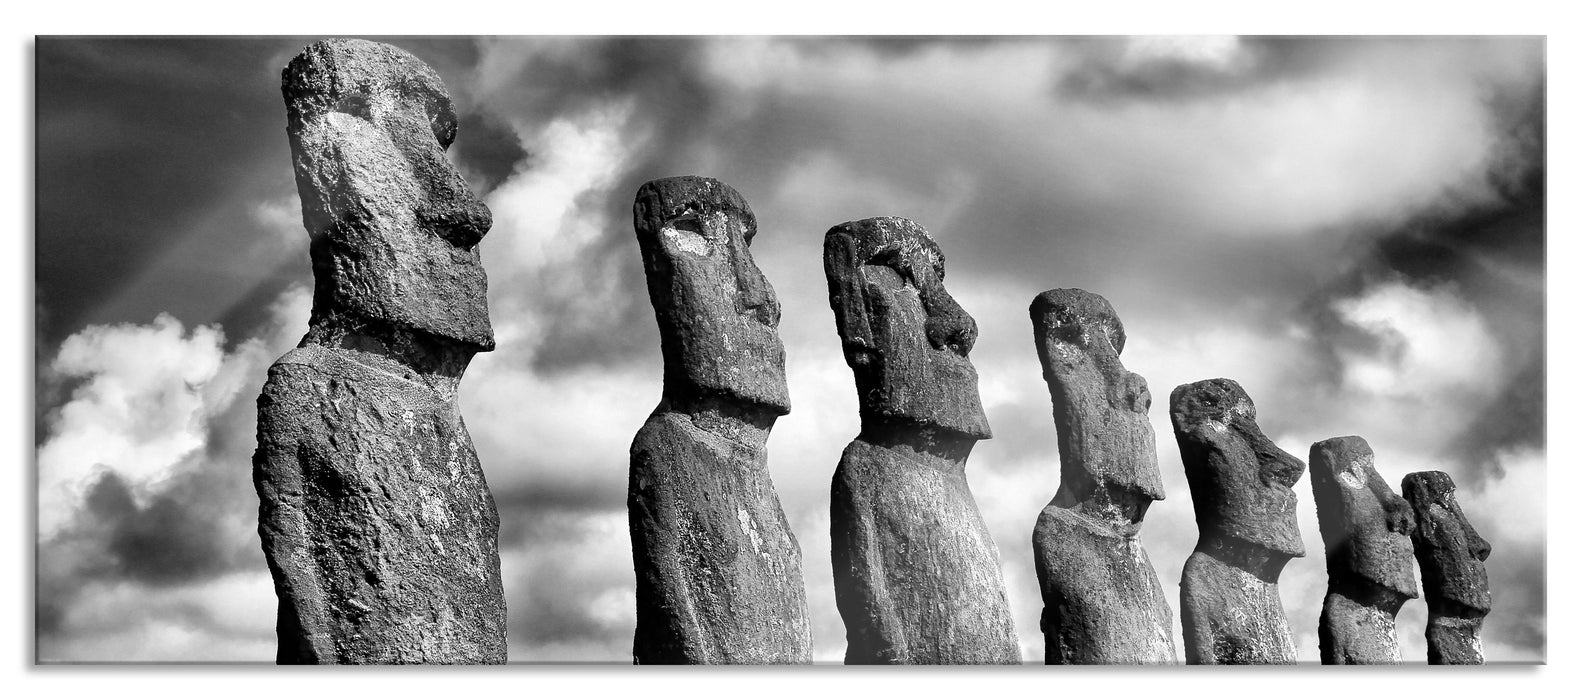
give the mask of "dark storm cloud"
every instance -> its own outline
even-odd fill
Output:
[[[163,492],[152,498],[145,508],[134,502],[130,486],[114,471],[103,473],[86,491],[83,517],[105,531],[106,577],[120,577],[156,586],[170,585],[208,578],[225,571],[229,564],[226,548],[211,538],[214,515],[193,507],[190,493]]]
[[[121,292],[137,272],[159,262],[161,254],[179,242],[199,208],[240,189],[262,200],[292,187],[278,91],[279,69],[262,60],[278,42],[263,40],[63,39],[43,38],[36,45],[36,187],[37,275],[40,296],[49,302],[54,316],[47,342],[53,344],[85,324],[121,319],[101,317],[98,309]],[[192,321],[210,321],[222,310],[208,307],[206,289],[184,294],[163,293],[168,287],[142,290],[143,298],[120,299],[130,313],[145,321],[159,311],[172,311]],[[242,238],[259,235],[238,216],[231,226],[206,232],[215,239],[199,249],[221,257]]]

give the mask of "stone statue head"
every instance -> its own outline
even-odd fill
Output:
[[[492,350],[494,341],[487,311],[486,280],[477,245],[492,225],[490,210],[474,195],[445,154],[458,129],[454,106],[437,73],[409,53],[384,44],[360,40],[336,39],[311,44],[283,70],[282,89],[288,109],[288,132],[305,225],[310,234],[315,279],[314,322],[337,316],[430,334],[478,350]]]
[[[651,181],[639,188],[634,205],[634,225],[642,254],[650,297],[659,323],[665,367],[665,395],[675,400],[721,397],[767,409],[774,415],[785,415],[790,409],[784,369],[784,349],[777,332],[781,312],[774,290],[754,263],[749,247],[756,233],[756,218],[743,197],[731,187],[711,178],[684,176]]]
[[[1101,296],[1079,289],[1054,289],[1038,295],[1031,304],[1030,311],[1038,354],[1053,402],[1061,456],[1061,490],[1083,501],[1103,492],[1107,503],[1136,505],[1138,519],[1149,502],[1165,498],[1157,464],[1153,429],[1146,416],[1152,400],[1145,379],[1125,368],[1118,357],[1127,342],[1124,327],[1109,302]]]
[[[1486,570],[1484,564],[1491,552],[1491,545],[1481,537],[1464,514],[1454,495],[1456,487],[1449,475],[1439,470],[1407,474],[1402,483],[1403,496],[1416,512],[1417,528],[1412,538],[1430,605],[1448,603],[1461,607],[1465,611],[1449,611],[1461,617],[1480,617],[1489,613],[1491,602]]]
[[[847,362],[853,370],[863,419],[924,426],[975,440],[992,436],[978,395],[977,374],[968,357],[977,336],[976,322],[960,307],[944,287],[944,255],[925,229],[904,217],[877,217],[839,224],[827,232],[824,244],[824,263],[831,303]]]
[[[1375,470],[1374,453],[1362,437],[1349,436],[1328,439],[1313,444],[1310,451],[1311,482],[1331,578],[1339,574],[1359,577],[1405,598],[1416,598],[1417,590],[1413,567],[1412,543],[1409,536],[1390,529],[1390,516],[1400,498],[1391,492]]]
[[[1217,378],[1179,386],[1171,393],[1170,406],[1172,423],[1182,457],[1200,530],[1240,540],[1278,555],[1297,558],[1305,554],[1296,519],[1296,495],[1292,488],[1305,469],[1303,463],[1274,444],[1257,426],[1255,406],[1240,385],[1231,379]]]

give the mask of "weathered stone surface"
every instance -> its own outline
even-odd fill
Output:
[[[333,40],[313,44],[294,59],[282,74],[290,140],[315,276],[314,304],[308,332],[300,345],[275,363],[259,400],[259,425],[253,475],[260,498],[260,535],[279,600],[277,660],[283,663],[504,663],[505,613],[497,550],[498,515],[457,406],[457,384],[473,354],[493,348],[477,244],[492,223],[488,212],[443,155],[455,134],[455,109],[434,71],[395,47],[359,40]]]
[[[1401,658],[1394,618],[1406,600],[1417,596],[1410,536],[1414,526],[1411,508],[1376,472],[1372,448],[1359,436],[1331,438],[1311,445],[1309,462],[1314,499],[1326,552],[1328,587],[1319,623],[1319,646],[1323,664],[1400,664]]]
[[[1171,419],[1188,480],[1200,536],[1182,574],[1181,603],[1186,662],[1190,664],[1295,664],[1295,648],[1278,592],[1278,576],[1290,558],[1305,555],[1296,518],[1296,496],[1292,488],[1305,468],[1302,462],[1279,448],[1258,429],[1254,404],[1238,383],[1222,377],[1179,386],[1171,393]]]
[[[685,663],[734,664],[811,663],[810,639],[800,551],[774,491],[767,465],[766,441],[775,419],[789,411],[782,346],[777,333],[780,310],[773,289],[755,265],[748,248],[756,232],[756,219],[744,199],[733,189],[711,178],[679,177],[648,182],[637,192],[634,222],[660,332],[665,371],[663,398],[632,443],[628,506],[637,584],[637,620],[633,656],[638,664]]]
[[[1020,654],[995,546],[969,489],[963,466],[975,442],[991,436],[977,391],[977,375],[967,356],[976,338],[976,323],[943,288],[944,257],[925,229],[906,219],[884,217],[844,223],[831,229],[825,237],[824,264],[838,331],[858,389],[862,430],[843,454],[832,483],[831,526],[836,602],[847,628],[847,664],[1020,664]]]
[[[1489,543],[1481,537],[1466,518],[1454,496],[1455,486],[1448,474],[1436,470],[1408,474],[1402,482],[1402,493],[1415,512],[1416,527],[1412,535],[1415,556],[1421,569],[1425,597],[1430,612],[1426,632],[1429,664],[1483,664],[1480,634],[1483,619],[1491,610],[1491,597],[1484,563],[1492,551]]]
[[[1061,483],[1053,500],[1041,513],[1032,536],[1035,564],[1045,605],[1040,625],[1045,635],[1045,661],[1051,664],[1175,664],[1171,613],[1157,575],[1138,538],[1144,515],[1153,501],[1164,499],[1155,450],[1154,434],[1146,415],[1152,401],[1145,379],[1123,367],[1119,357],[1126,340],[1124,327],[1107,299],[1080,289],[1056,289],[1039,294],[1030,307],[1036,346],[1052,399],[1060,449]]]

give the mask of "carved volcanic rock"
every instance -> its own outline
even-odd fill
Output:
[[[665,369],[663,398],[632,443],[628,507],[637,582],[637,623],[633,661],[642,664],[681,663],[811,663],[810,639],[800,551],[775,494],[767,465],[766,440],[776,418],[789,412],[782,347],[776,331],[780,310],[773,290],[753,262],[748,247],[756,232],[756,220],[744,199],[730,187],[710,178],[680,177],[648,182],[637,193],[634,220],[651,298],[659,324]]]
[[[1052,664],[1175,664],[1171,612],[1156,573],[1137,537],[1148,505],[1164,497],[1156,459],[1153,431],[1146,414],[1152,400],[1144,378],[1126,370],[1118,358],[1126,340],[1124,326],[1105,298],[1079,289],[1056,289],[1039,294],[1030,307],[1036,345],[1053,402],[1061,459],[1061,486],[1054,499],[1041,513],[1033,534],[1035,563],[1045,605],[1041,623],[1045,638],[1045,661]]]
[[[1255,406],[1240,385],[1230,379],[1211,379],[1177,387],[1171,394],[1171,420],[1189,482],[1200,538],[1181,575],[1181,605],[1187,664],[1295,664],[1295,648],[1278,593],[1278,576],[1290,558],[1304,555],[1295,513],[1296,497],[1291,488],[1305,470],[1302,462],[1279,448],[1257,426]]]
[[[1416,527],[1412,535],[1415,556],[1421,569],[1429,617],[1426,630],[1429,664],[1483,664],[1480,632],[1483,620],[1491,608],[1491,596],[1484,563],[1492,551],[1489,543],[1481,537],[1466,518],[1454,496],[1455,485],[1447,473],[1436,471],[1410,473],[1402,482],[1402,493],[1415,512]]]
[[[315,275],[314,309],[303,343],[274,364],[260,398],[254,478],[261,502],[259,532],[279,600],[278,660],[283,663],[504,663],[505,619],[497,547],[498,515],[457,406],[457,383],[474,353],[493,348],[485,297],[485,278],[475,246],[491,225],[490,216],[443,154],[455,134],[455,110],[436,73],[415,58],[395,47],[359,40],[332,40],[311,45],[283,71],[288,129]]]
[[[831,229],[825,237],[824,264],[839,333],[858,388],[863,430],[844,452],[832,483],[831,528],[836,600],[847,629],[848,664],[1020,664],[1020,654],[995,547],[969,489],[963,467],[974,443],[991,435],[977,392],[977,375],[967,356],[976,338],[976,324],[943,288],[943,255],[924,229],[907,219],[884,217],[845,223]]]
[[[1388,486],[1375,470],[1373,451],[1361,437],[1337,437],[1313,444],[1310,451],[1311,481],[1325,547],[1329,584],[1318,627],[1321,659],[1324,664],[1400,664],[1401,658],[1394,618],[1406,600],[1417,596],[1410,535],[1414,527],[1411,506]]]

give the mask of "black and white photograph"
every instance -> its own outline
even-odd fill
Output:
[[[31,331],[32,449],[25,449],[27,665],[784,665],[1111,666],[1281,665],[1528,666],[1555,663],[1549,637],[1548,280],[1572,272],[1550,262],[1547,208],[1549,37],[1541,35],[1062,34],[1029,25],[1027,35],[732,34],[292,35],[38,35],[31,40],[30,286],[20,304]]]

